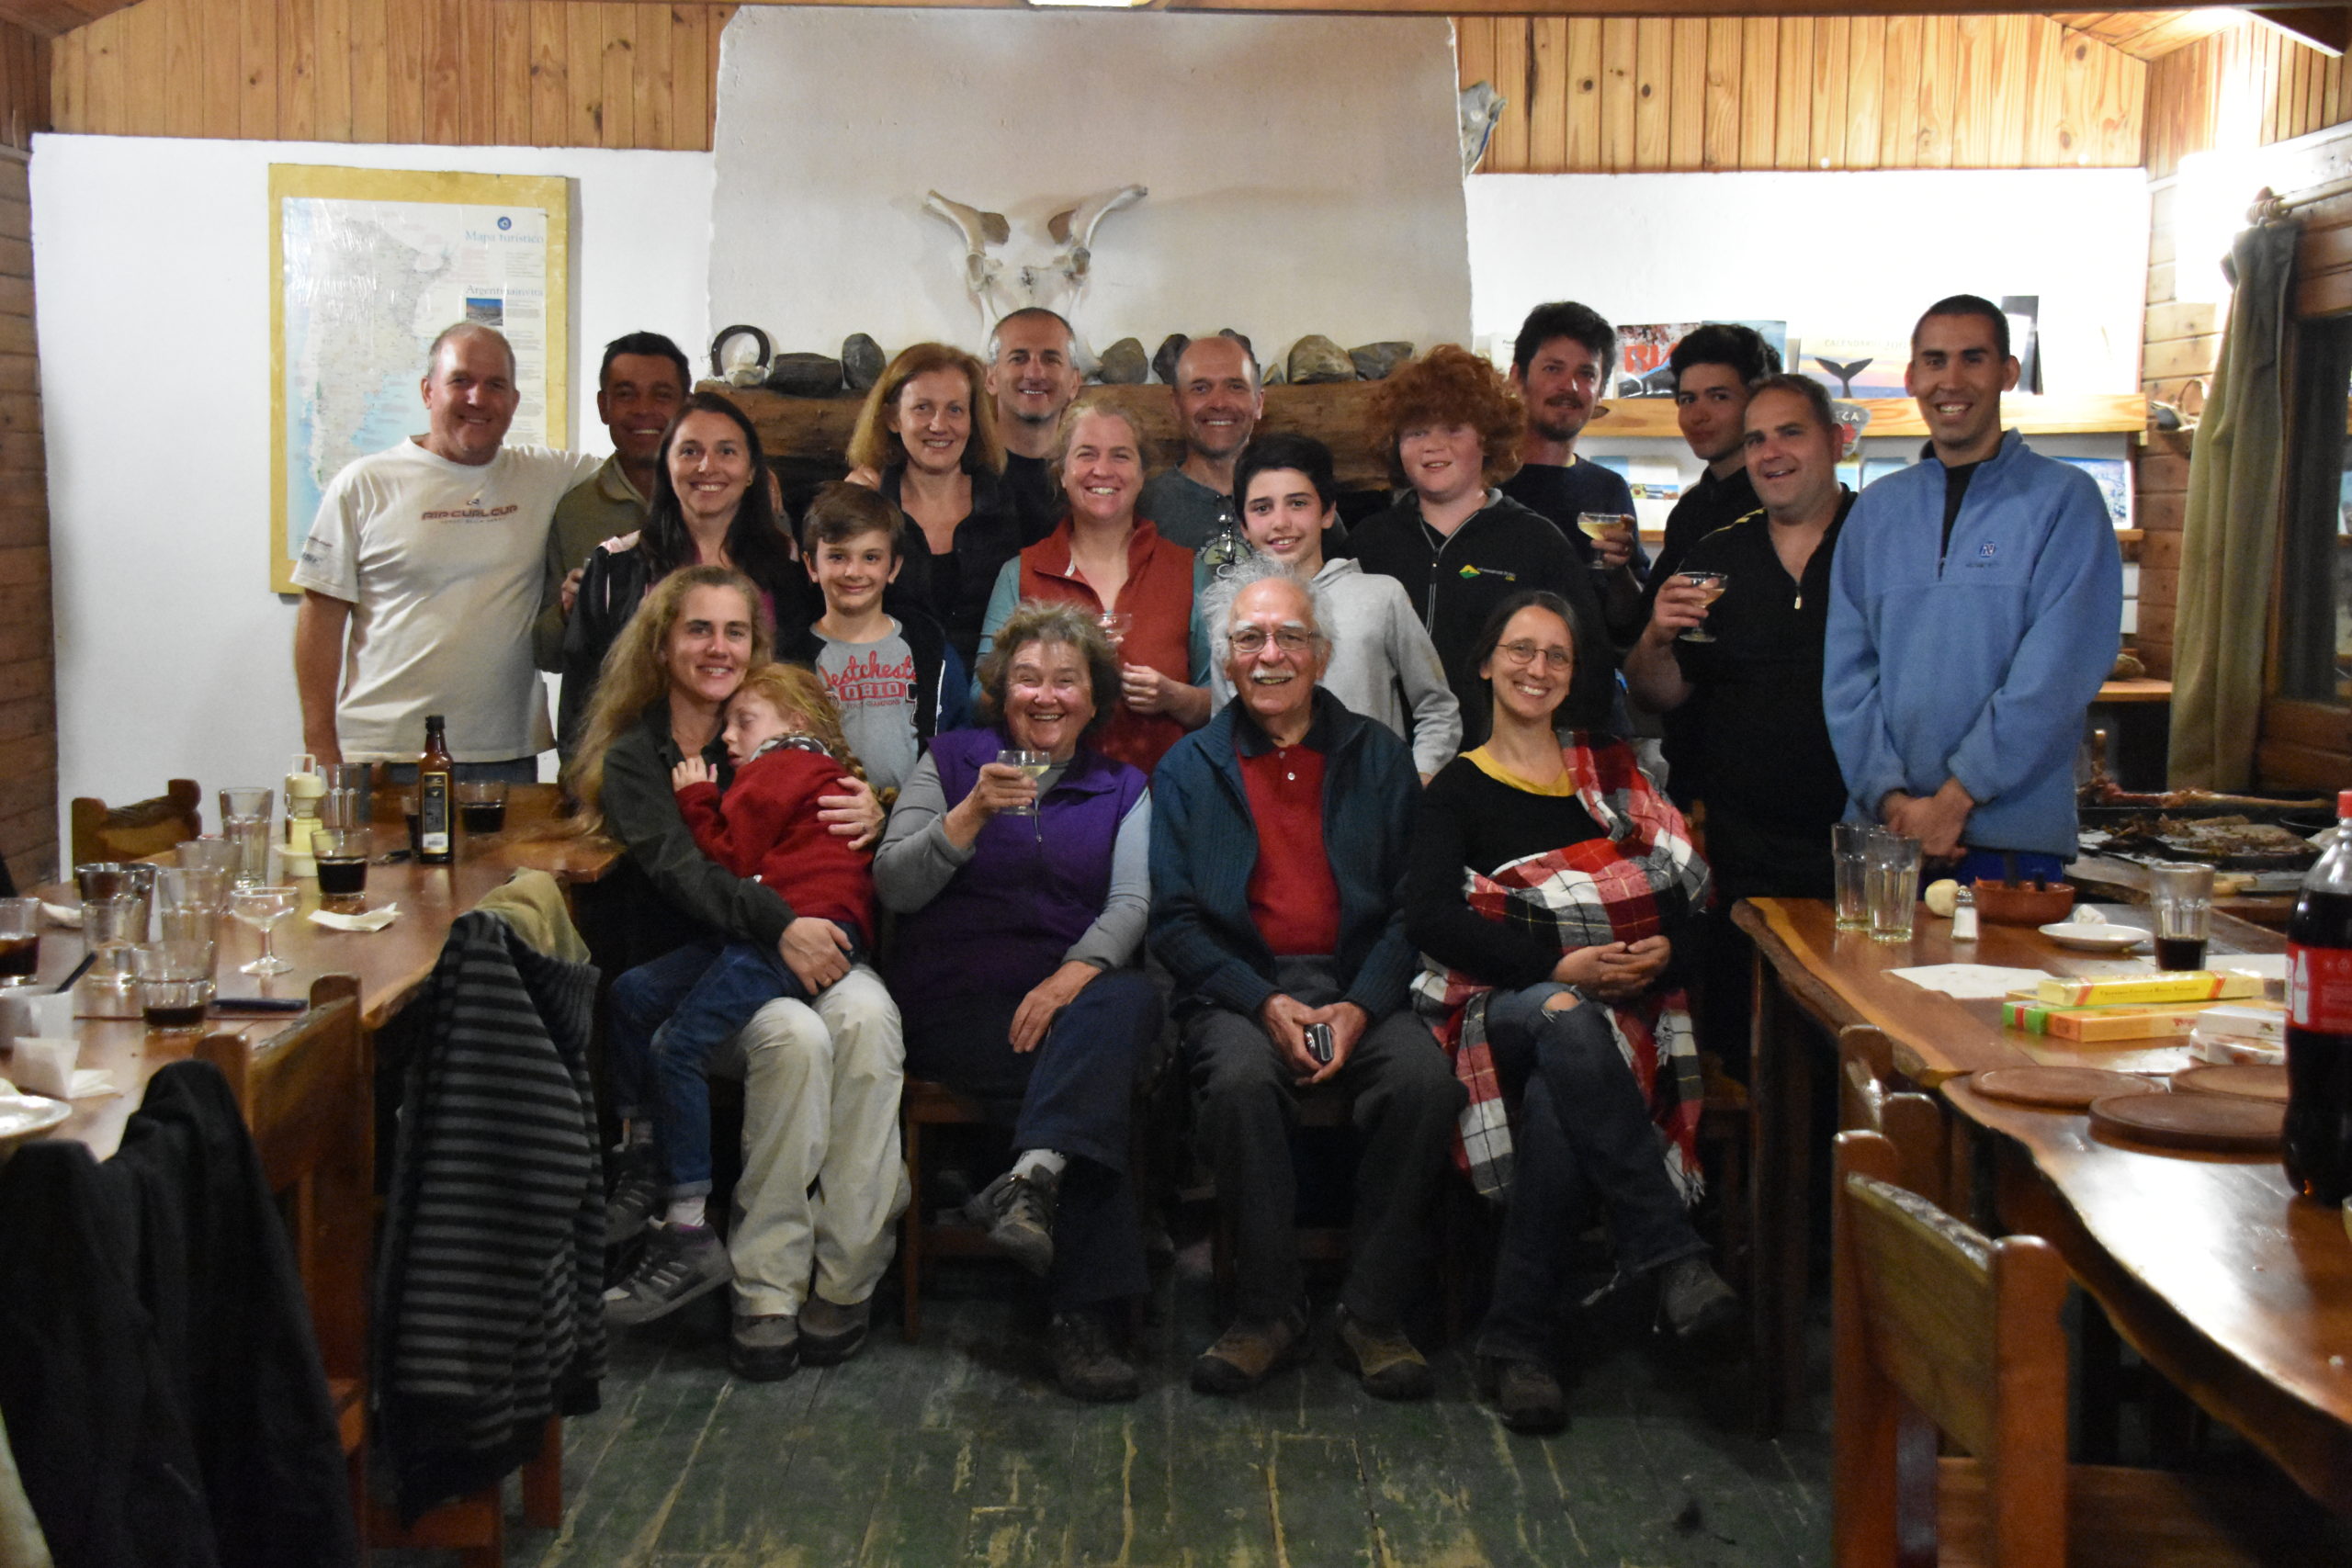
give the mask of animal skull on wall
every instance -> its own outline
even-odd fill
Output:
[[[1077,313],[1091,277],[1091,247],[1095,230],[1106,216],[1141,200],[1148,193],[1145,185],[1134,184],[1094,195],[1054,215],[1045,225],[1057,248],[1049,255],[1025,263],[1012,264],[992,253],[1012,239],[1011,224],[1001,213],[978,209],[930,191],[923,208],[957,226],[966,244],[965,281],[980,314],[983,333],[992,332],[1000,320],[1016,310],[1035,306],[1053,310],[1071,324],[1080,367],[1091,375],[1096,364]]]

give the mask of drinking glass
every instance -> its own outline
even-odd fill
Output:
[[[39,942],[40,899],[30,897],[0,897],[0,988],[29,987],[35,983],[39,965]]]
[[[220,872],[232,881],[242,863],[242,851],[239,845],[224,838],[204,837],[182,841],[175,852],[178,867]]]
[[[1621,532],[1630,533],[1636,525],[1636,518],[1632,514],[1595,513],[1578,513],[1577,525],[1580,531],[1597,546],[1612,536]],[[1595,570],[1606,570],[1611,569],[1597,554],[1589,565]]]
[[[1717,571],[1693,570],[1678,572],[1677,577],[1702,589],[1705,594],[1705,604],[1710,605],[1722,596],[1728,584],[1728,573]],[[1698,644],[1718,640],[1702,626],[1687,628],[1679,634],[1680,640]]]
[[[124,892],[83,899],[83,932],[86,949],[96,959],[90,973],[94,982],[122,987],[130,978],[129,951],[145,940],[146,902],[136,894]]]
[[[158,934],[162,942],[216,941],[218,918],[228,898],[232,874],[229,871],[182,865],[160,869],[157,879]]]
[[[133,941],[145,941],[156,867],[141,863],[92,862],[74,866],[75,883],[84,903],[119,895],[133,897],[139,903],[132,918],[136,931]]]
[[[290,885],[239,886],[231,896],[230,914],[260,933],[261,953],[255,960],[240,966],[240,972],[262,976],[288,972],[293,966],[275,955],[272,932],[274,926],[296,907],[299,891]]]
[[[131,959],[141,1011],[148,1028],[158,1032],[190,1033],[201,1031],[206,1009],[213,996],[214,945],[209,941],[164,941],[134,948]]]
[[[2196,970],[2204,968],[2214,878],[2213,867],[2199,864],[2161,863],[2150,867],[2151,897],[2156,964],[2162,972]]]
[[[241,860],[235,882],[239,887],[266,884],[268,879],[268,862],[273,794],[269,788],[256,787],[222,787],[220,797],[223,838],[239,847]]]
[[[1020,769],[1035,782],[1051,767],[1051,755],[1046,751],[1008,748],[1000,751],[994,759],[997,762]],[[1034,796],[1031,802],[1022,807],[1008,808],[1007,814],[1034,817],[1037,814]]]
[[[364,893],[371,835],[365,829],[320,829],[311,834],[322,907],[334,911],[357,912],[365,908]]]
[[[503,830],[506,810],[508,784],[503,781],[459,781],[455,787],[460,823],[467,836],[495,833]]]
[[[320,821],[323,827],[341,829],[364,829],[371,823],[371,767],[364,763],[332,764],[323,769],[327,788],[320,803]]]
[[[1098,624],[1115,656],[1122,651],[1125,639],[1133,629],[1133,615],[1125,612],[1106,611],[1098,617]]]
[[[1870,924],[1866,893],[1867,840],[1873,829],[1869,824],[1843,821],[1831,826],[1836,917],[1834,921],[1838,930],[1867,930]]]
[[[1911,939],[1916,914],[1921,841],[1882,829],[1874,832],[1869,840],[1866,886],[1871,939],[1886,942],[1905,942]]]

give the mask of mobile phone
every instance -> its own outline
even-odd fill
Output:
[[[1304,1026],[1305,1041],[1308,1053],[1318,1065],[1327,1066],[1333,1060],[1334,1050],[1331,1029],[1328,1023],[1313,1023]]]
[[[217,997],[212,1004],[215,1013],[300,1013],[310,1006],[307,998]]]

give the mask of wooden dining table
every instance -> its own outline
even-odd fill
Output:
[[[305,998],[321,975],[351,974],[360,982],[361,1027],[372,1032],[397,1013],[428,980],[452,923],[523,868],[547,871],[567,886],[599,880],[618,859],[618,848],[606,840],[568,835],[527,818],[500,833],[460,838],[453,864],[424,867],[406,859],[380,864],[385,854],[407,847],[406,827],[398,818],[374,826],[365,901],[369,908],[396,904],[400,914],[390,925],[373,932],[337,931],[311,921],[320,898],[314,881],[298,881],[299,907],[273,929],[274,946],[291,969],[269,977],[243,975],[238,966],[259,956],[259,933],[224,914],[219,921],[216,971],[219,998]],[[166,1063],[193,1055],[198,1035],[153,1033],[137,1017],[76,1019],[80,1066],[110,1072],[115,1093],[73,1102],[72,1115],[47,1135],[79,1138],[101,1159],[111,1156],[149,1078]],[[53,990],[79,964],[85,951],[80,931],[43,921],[38,986]],[[292,1021],[287,1013],[244,1013],[215,1005],[203,1032],[266,1035]],[[44,889],[47,900],[70,908],[77,899],[70,889]],[[554,786],[519,786],[548,793]]]
[[[1986,925],[1974,944],[1951,943],[1949,923],[1922,912],[1912,942],[1891,945],[1836,929],[1830,906],[1815,900],[1758,899],[1736,907],[1734,919],[1757,945],[1755,1181],[1757,1347],[1768,1420],[1785,1412],[1800,1394],[1813,1077],[1826,1059],[1805,1021],[1829,1031],[1867,1022],[1887,1035],[1898,1077],[1940,1096],[1959,1152],[1953,1166],[1975,1173],[1985,1204],[1968,1216],[1988,1228],[2038,1235],[2052,1242],[2125,1341],[2207,1412],[2238,1430],[2322,1504],[2352,1515],[2352,1245],[2340,1213],[2295,1197],[2274,1154],[2227,1156],[2163,1150],[2093,1132],[2085,1114],[2024,1109],[1973,1091],[1969,1077],[1989,1068],[2041,1063],[2163,1075],[2194,1059],[2186,1041],[2075,1043],[2003,1028],[1997,1000],[1964,1001],[1911,984],[1890,971],[1918,964],[1971,962],[2069,975],[2102,972],[2114,959],[2064,949],[2030,929]],[[2277,932],[2217,916],[2207,962],[2282,950]]]

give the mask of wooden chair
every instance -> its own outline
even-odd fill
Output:
[[[73,863],[136,860],[157,854],[201,833],[201,789],[194,780],[169,780],[164,795],[113,809],[96,797],[76,797],[69,804],[70,837]]]
[[[935,1126],[984,1124],[987,1119],[980,1102],[934,1081],[910,1077],[905,1079],[901,1103],[902,1145],[913,1195],[901,1219],[900,1267],[903,1299],[901,1337],[907,1343],[918,1342],[921,1329],[921,1284],[923,1261],[927,1256],[967,1257],[989,1255],[995,1250],[984,1233],[970,1224],[933,1224],[924,1208],[926,1168],[923,1129]]]
[[[1895,1148],[1899,1168],[1897,1184],[1956,1215],[1964,1212],[1964,1187],[1956,1183],[1951,1168],[1951,1139],[1941,1107],[1928,1095],[1897,1089],[1890,1041],[1881,1029],[1868,1025],[1850,1025],[1839,1033],[1839,1129],[1872,1132],[1884,1135]]]
[[[1849,1131],[1838,1136],[1835,1177],[1833,1561],[1838,1568],[1877,1568],[1927,1562],[2028,1568],[2113,1564],[2122,1568],[2344,1562],[2344,1538],[2314,1503],[2281,1486],[2253,1491],[2160,1472],[2067,1464],[2067,1347],[2059,1314],[2070,1280],[2056,1249],[2035,1236],[1989,1240],[1897,1183],[1899,1156],[1884,1136]],[[1935,1433],[1942,1432],[1971,1458],[1937,1458]]]
[[[439,1508],[406,1528],[370,1503],[366,1477],[368,1269],[373,1251],[374,1112],[372,1042],[359,1025],[359,983],[356,976],[330,974],[312,983],[310,1011],[288,1029],[260,1039],[220,1033],[201,1040],[197,1054],[220,1069],[243,1113],[268,1182],[285,1214],[337,1416],[357,1517],[368,1546],[455,1547],[468,1568],[498,1568],[503,1560],[503,1489],[492,1487]],[[522,1479],[526,1517],[536,1528],[560,1526],[561,1422],[551,1419]]]

